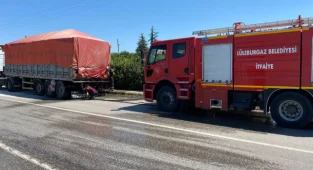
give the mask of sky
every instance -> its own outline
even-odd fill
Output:
[[[120,47],[120,51],[135,52],[140,34],[143,33],[148,41],[148,35],[152,26],[159,32],[158,40],[170,39],[193,36],[192,32],[197,30],[218,28],[231,26],[235,22],[242,22],[249,24],[282,20],[296,19],[300,14],[303,17],[313,17],[312,0],[300,0],[296,1],[286,0],[264,0],[260,1],[242,0],[226,0],[222,1],[204,0],[118,0],[55,0],[51,1],[33,0],[0,0],[0,44],[4,44],[10,42],[20,39],[28,35],[33,35],[53,31],[68,29],[74,29],[86,33],[104,40],[110,42],[112,46],[112,52],[117,52],[117,39],[119,39]]]

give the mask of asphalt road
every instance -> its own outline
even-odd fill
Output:
[[[22,92],[10,93],[4,90],[0,90],[0,169],[35,169],[51,170],[56,169],[71,169],[75,170],[84,169],[268,169],[313,169],[313,128],[299,130],[279,128],[274,125],[255,122],[249,117],[242,116],[222,115],[213,116],[200,113],[189,113],[173,114],[158,112],[153,104],[146,103],[139,98],[108,96],[91,100],[55,100],[44,97],[39,97],[30,92]]]

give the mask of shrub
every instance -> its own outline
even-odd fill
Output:
[[[115,73],[115,88],[117,89],[130,90],[142,90],[143,85],[144,81],[144,68],[141,62],[140,56],[135,53],[131,53],[127,52],[123,51],[125,52],[121,52],[119,56],[116,52],[111,54],[112,58],[111,64],[114,69]]]

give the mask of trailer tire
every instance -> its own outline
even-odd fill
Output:
[[[51,97],[55,97],[56,96],[56,92],[54,91],[49,91],[48,89],[51,82],[50,80],[46,80],[44,84],[44,87],[46,96]]]
[[[15,89],[13,79],[9,78],[8,77],[6,84],[6,86],[9,92],[13,92],[16,91],[16,87]]]
[[[45,95],[45,89],[44,85],[41,80],[36,80],[35,83],[35,87],[34,88],[37,95],[41,96]]]
[[[6,86],[6,80],[3,80],[2,83],[0,79],[0,89],[3,89],[3,86]]]
[[[279,126],[289,128],[304,128],[312,121],[313,115],[313,108],[311,103],[307,97],[298,93],[294,92],[285,92],[275,97],[272,102],[270,108],[271,115],[274,120],[277,124]]]
[[[176,112],[178,109],[179,108],[178,101],[175,89],[171,88],[173,87],[166,86],[162,86],[164,87],[161,87],[157,94],[156,98],[157,100],[157,105],[160,110],[168,112]]]
[[[61,99],[65,99],[69,97],[69,92],[65,85],[62,81],[58,81],[56,84],[56,93],[57,97]]]

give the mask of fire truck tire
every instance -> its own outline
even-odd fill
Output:
[[[162,86],[164,87],[161,87],[157,94],[156,98],[157,100],[157,105],[160,110],[168,112],[176,112],[178,109],[179,108],[178,101],[175,89],[171,88],[173,87],[166,86]]]
[[[41,80],[36,80],[35,83],[35,91],[37,95],[42,96],[45,94],[45,90],[44,85]]]
[[[303,95],[300,94],[295,92],[287,92],[279,95],[275,97],[271,104],[270,109],[271,115],[274,120],[277,124],[279,126],[289,128],[303,128],[307,126],[312,120],[313,116],[313,108],[311,103],[308,98]]]

